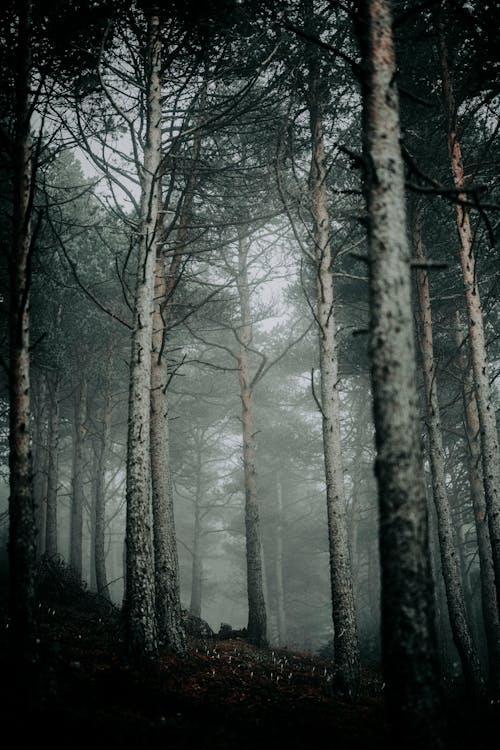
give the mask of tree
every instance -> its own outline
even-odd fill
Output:
[[[238,241],[238,268],[236,278],[240,309],[241,323],[237,333],[239,348],[238,360],[240,392],[242,407],[243,457],[245,492],[245,517],[248,609],[248,638],[258,645],[264,645],[267,641],[267,619],[263,587],[262,558],[258,502],[256,489],[252,399],[255,380],[250,374],[249,355],[253,337],[248,274],[248,240],[241,231]]]
[[[469,342],[476,400],[480,425],[481,451],[485,497],[488,513],[488,521],[493,557],[497,594],[497,605],[500,610],[500,453],[495,411],[490,383],[489,365],[475,251],[470,216],[470,208],[460,140],[457,130],[457,112],[444,34],[442,28],[439,36],[442,74],[443,99],[447,114],[447,140],[451,171],[456,192],[456,226],[459,239],[459,255],[465,294],[469,333]]]
[[[417,281],[420,319],[420,341],[426,410],[426,420],[429,439],[429,456],[431,471],[433,497],[437,515],[439,544],[449,617],[454,641],[460,657],[467,687],[472,696],[478,697],[484,688],[479,658],[474,645],[468,623],[461,579],[461,573],[455,548],[452,516],[446,488],[444,456],[433,338],[433,327],[430,288],[423,247],[421,209],[418,205],[415,209],[413,238],[417,261],[423,265],[417,269]]]
[[[487,513],[481,469],[480,426],[472,372],[468,360],[466,342],[464,337],[460,315],[457,310],[455,325],[455,336],[463,385],[463,401],[468,449],[468,472],[477,538],[480,570],[481,600],[488,656],[489,689],[496,695],[500,690],[500,621],[497,603],[495,580]]]
[[[168,399],[167,392],[169,377],[166,347],[167,287],[164,257],[161,250],[157,253],[155,275],[153,323],[151,357],[151,419],[150,430],[151,452],[152,502],[154,541],[156,607],[157,625],[160,639],[173,650],[182,653],[185,649],[185,639],[182,623],[177,547],[175,532],[172,482],[170,460]]]
[[[126,595],[124,605],[127,646],[132,659],[147,665],[157,658],[157,635],[155,615],[155,590],[152,539],[150,492],[151,471],[150,436],[151,345],[153,329],[154,274],[158,233],[158,209],[160,202],[161,170],[161,27],[159,15],[153,12],[148,16],[146,138],[141,176],[141,198],[140,237],[138,253],[130,368],[128,431],[127,450]]]
[[[59,460],[60,418],[60,397],[61,371],[57,368],[50,378],[49,390],[49,420],[48,443],[47,489],[45,523],[45,554],[52,558],[58,551],[58,510]]]
[[[106,471],[106,453],[108,446],[111,416],[110,380],[106,378],[107,382],[103,384],[104,389],[103,402],[95,415],[96,427],[96,432],[94,440],[93,489],[93,502],[91,506],[93,538],[91,546],[92,550],[90,564],[94,568],[96,589],[99,594],[108,599],[110,598],[106,565],[105,539],[106,519],[105,477]]]
[[[13,652],[19,664],[29,668],[36,658],[36,642],[34,608],[35,558],[35,522],[33,492],[30,417],[30,359],[29,355],[30,337],[30,264],[33,247],[32,219],[33,191],[31,128],[32,121],[31,68],[32,2],[24,0],[18,6],[17,67],[15,77],[15,113],[13,199],[13,231],[10,264],[10,332],[9,355],[10,420],[9,441],[10,445],[9,552],[11,608]]]
[[[33,401],[33,414],[35,429],[33,440],[33,486],[35,511],[37,558],[43,554],[45,545],[45,523],[47,488],[48,451],[47,436],[48,429],[47,416],[47,391],[45,377],[37,378],[35,386],[35,397]]]
[[[287,644],[287,635],[283,573],[283,485],[281,473],[279,470],[276,474],[276,518],[275,547],[275,568],[276,590],[276,612],[278,639],[279,646]]]
[[[82,549],[83,515],[85,501],[84,492],[84,478],[85,456],[84,450],[86,429],[87,389],[87,383],[84,375],[81,383],[76,386],[74,397],[74,425],[73,448],[72,485],[71,520],[70,531],[70,563],[77,578],[82,580]]]
[[[77,70],[83,74],[100,44],[100,34],[95,32],[107,21],[106,12],[100,13],[108,4],[103,0],[98,13],[94,3],[90,9],[86,3],[68,8],[57,7],[43,2],[33,3],[29,0],[13,0],[2,6],[2,70],[6,72],[1,91],[8,127],[1,133],[10,143],[13,156],[11,168],[13,211],[13,239],[10,257],[10,340],[9,363],[10,391],[10,479],[11,485],[9,546],[13,647],[22,665],[35,659],[34,582],[35,530],[32,470],[30,415],[30,296],[31,268],[41,216],[33,223],[36,180],[42,148],[42,139],[48,102],[47,92],[54,89],[47,83],[59,78],[64,86]],[[58,36],[58,21],[78,20]],[[75,46],[75,37],[86,42]],[[80,53],[84,47],[88,51],[85,56]],[[39,116],[35,129],[35,111]],[[38,139],[33,138],[38,128]]]
[[[410,254],[406,231],[405,188],[400,142],[399,112],[390,3],[385,0],[360,0],[356,5],[356,30],[362,58],[363,141],[368,222],[370,289],[370,348],[377,456],[376,469],[379,492],[379,531],[382,584],[382,645],[383,667],[387,688],[387,703],[397,736],[416,747],[442,747],[442,735],[438,674],[437,669],[432,576],[430,571],[426,503],[420,443],[415,353],[411,301]]]
[[[186,179],[185,190],[180,200],[179,221],[173,253],[166,256],[162,244],[158,242],[155,275],[153,329],[151,355],[151,459],[156,598],[156,613],[159,636],[169,647],[181,654],[185,649],[185,636],[183,628],[180,593],[179,566],[174,516],[174,505],[170,447],[169,405],[168,388],[170,378],[168,356],[168,340],[174,297],[179,278],[179,267],[184,255],[189,257],[187,228],[191,213],[196,181],[202,134],[201,126],[195,133],[192,151],[192,165]],[[168,193],[164,209],[168,208],[170,197]],[[159,231],[163,236],[167,231],[160,227]],[[193,567],[197,557],[193,557]]]
[[[307,100],[311,135],[311,164],[309,176],[309,184],[316,272],[316,321],[318,326],[319,356],[321,379],[320,405],[322,417],[324,460],[326,485],[330,562],[330,571],[334,636],[335,682],[340,692],[352,699],[358,695],[360,675],[359,652],[347,526],[340,425],[339,372],[336,335],[335,298],[333,282],[333,256],[330,235],[330,220],[327,195],[323,113],[324,105],[324,85],[321,80],[319,55],[314,49],[309,63]]]

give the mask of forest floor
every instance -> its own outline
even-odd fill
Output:
[[[330,684],[331,662],[314,655],[283,649],[258,649],[240,637],[190,637],[187,655],[181,658],[162,652],[159,674],[148,677],[128,666],[121,637],[118,611],[88,592],[77,595],[64,589],[64,582],[58,582],[39,599],[39,623],[42,675],[36,701],[31,706],[24,696],[14,696],[8,666],[8,620],[4,604],[0,610],[1,626],[0,649],[0,701],[2,737],[12,736],[10,746],[23,747],[40,746],[81,748],[120,747],[179,750],[244,750],[261,746],[297,750],[320,744],[339,750],[386,748],[391,745],[384,718],[383,685],[376,671],[363,670],[360,700],[354,705],[335,697]],[[490,736],[498,735],[500,716],[498,705],[488,704],[474,716],[457,694],[448,696],[448,709],[452,733],[448,747],[481,749],[492,746]]]

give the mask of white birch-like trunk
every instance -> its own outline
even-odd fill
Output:
[[[124,607],[126,638],[129,654],[133,661],[147,665],[157,660],[157,635],[155,611],[155,587],[152,536],[150,426],[151,352],[155,262],[156,256],[158,202],[160,187],[161,147],[161,46],[159,17],[153,13],[148,20],[149,31],[147,57],[149,69],[147,88],[146,139],[141,180],[141,216],[130,367],[126,497],[127,503],[126,528],[126,591]]]
[[[348,536],[340,425],[339,380],[332,262],[333,258],[330,237],[330,223],[326,182],[325,152],[319,66],[316,58],[309,66],[309,113],[311,137],[310,201],[313,224],[313,236],[315,248],[317,289],[316,318],[319,330],[319,356],[321,379],[321,402],[329,550],[333,629],[334,633],[334,663],[336,690],[351,699],[358,695],[360,676],[359,649]]]
[[[159,640],[166,646],[177,653],[183,653],[185,649],[185,636],[183,627],[180,594],[179,567],[174,517],[174,509],[170,459],[168,401],[167,387],[169,374],[165,345],[166,329],[165,324],[166,282],[163,255],[158,251],[156,262],[152,343],[151,356],[151,418],[150,429],[151,451],[152,503],[154,540],[155,577],[156,599],[156,614]]]
[[[32,3],[28,1],[19,3],[17,66],[15,85],[15,116],[13,231],[10,270],[9,357],[9,491],[9,544],[10,626],[12,654],[22,679],[30,676],[23,671],[32,667],[36,657],[34,602],[35,593],[36,535],[33,489],[30,418],[30,316],[29,303],[30,281],[32,168],[31,137],[31,100],[30,89],[31,67],[31,17]]]

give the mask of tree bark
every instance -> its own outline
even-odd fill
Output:
[[[33,450],[33,485],[35,512],[36,534],[36,549],[38,559],[43,555],[45,546],[46,507],[47,489],[48,455],[47,435],[48,431],[47,414],[47,393],[45,377],[41,373],[35,382],[36,386],[35,410],[33,422],[34,427]]]
[[[461,578],[460,566],[455,547],[452,516],[446,487],[444,457],[435,360],[434,356],[432,312],[428,271],[420,268],[417,272],[417,281],[420,317],[420,341],[426,409],[426,419],[429,442],[429,454],[434,502],[437,516],[439,545],[449,618],[454,642],[460,658],[467,690],[473,696],[478,697],[482,692],[484,687],[479,658],[469,628]],[[425,260],[423,247],[421,210],[417,208],[415,212],[413,234],[416,257],[420,262]]]
[[[174,252],[167,272],[161,247],[159,244],[156,258],[152,351],[151,422],[152,498],[154,533],[156,599],[156,612],[159,635],[162,641],[175,652],[183,654],[186,646],[182,615],[178,553],[175,529],[173,493],[170,458],[168,399],[167,387],[169,379],[167,353],[167,334],[178,276],[178,269],[187,241],[188,232],[187,228],[197,179],[196,169],[201,147],[201,128],[195,134],[192,153],[192,168],[188,176],[179,214],[179,223]],[[161,190],[158,197],[161,206]],[[162,231],[161,222],[157,231]]]
[[[267,644],[267,619],[263,587],[263,574],[261,548],[259,511],[256,487],[255,452],[253,429],[253,395],[250,372],[249,351],[253,335],[252,329],[247,260],[248,251],[247,240],[240,235],[238,246],[238,263],[237,286],[240,306],[241,324],[238,330],[239,352],[239,377],[242,412],[243,456],[245,493],[245,515],[248,615],[247,637],[254,643],[261,646]]]
[[[283,489],[281,473],[279,470],[276,475],[276,499],[277,507],[275,565],[276,595],[276,608],[278,636],[278,642],[281,647],[287,644],[287,635],[285,605],[283,574],[283,567],[284,563],[283,554]]]
[[[202,605],[202,584],[203,566],[200,547],[202,531],[201,524],[202,520],[201,515],[201,507],[203,484],[202,454],[203,446],[202,444],[204,433],[202,430],[201,436],[197,431],[195,434],[196,458],[195,477],[196,482],[194,504],[194,519],[192,553],[191,586],[191,594],[189,611],[194,616],[201,617]]]
[[[94,453],[95,458],[94,471],[94,481],[93,486],[94,490],[93,513],[94,517],[92,525],[93,537],[92,551],[93,555],[92,560],[94,571],[95,588],[99,594],[109,600],[110,596],[107,579],[106,562],[106,501],[105,488],[106,466],[106,454],[109,437],[111,418],[111,403],[109,391],[105,395],[105,401],[98,415],[98,420],[100,424],[100,429],[95,442]]]
[[[444,35],[441,30],[440,38],[443,94],[448,116],[448,147],[451,169],[455,187],[458,191],[456,210],[456,224],[458,233],[460,261],[467,309],[471,362],[474,379],[475,393],[480,426],[480,435],[483,478],[496,585],[497,605],[500,610],[500,454],[495,410],[490,383],[489,368],[484,325],[473,242],[469,208],[463,203],[467,201],[466,183],[460,142],[458,138],[456,122],[456,112],[451,75],[449,70]]]
[[[327,194],[321,84],[318,58],[316,54],[309,65],[309,84],[308,101],[312,151],[309,184],[316,263],[317,296],[316,317],[319,329],[319,355],[321,379],[321,403],[329,550],[334,646],[335,680],[337,691],[354,700],[359,692],[360,671],[358,639],[349,548],[340,427],[339,379],[332,263],[333,259],[330,237],[330,224]]]
[[[481,468],[480,425],[472,373],[468,361],[459,313],[457,310],[455,335],[463,381],[463,398],[468,449],[468,470],[472,504],[476,529],[480,570],[481,600],[484,626],[488,653],[489,685],[490,691],[495,694],[500,694],[500,620],[497,604],[495,578],[484,491]]]
[[[75,575],[81,580],[82,575],[83,514],[85,501],[84,490],[84,481],[85,459],[84,450],[86,430],[87,386],[85,378],[80,384],[75,393],[74,414],[73,447],[72,486],[70,536],[70,564]]]
[[[163,254],[159,250],[156,260],[152,345],[151,356],[151,416],[150,429],[151,451],[152,503],[153,518],[157,628],[160,640],[174,652],[181,653],[185,652],[185,638],[180,597],[179,564],[175,528],[173,495],[170,460],[168,402],[167,388],[168,384],[168,364],[165,350],[166,340],[165,312],[166,294],[166,283]]]
[[[154,288],[154,277],[158,221],[158,205],[160,186],[161,148],[161,46],[159,17],[153,13],[148,20],[148,64],[146,141],[141,179],[141,217],[130,368],[128,435],[127,443],[126,534],[127,555],[124,611],[127,648],[132,661],[147,666],[155,666],[157,661],[157,634],[155,612],[155,590],[151,508],[150,408],[152,323]]]
[[[49,384],[49,425],[48,448],[48,466],[47,491],[45,541],[45,554],[52,557],[58,554],[58,499],[59,465],[60,408],[60,378],[59,373],[55,373]]]
[[[30,317],[29,302],[30,280],[30,261],[32,245],[31,215],[32,211],[32,161],[30,131],[31,121],[31,102],[30,89],[31,67],[31,1],[19,2],[17,66],[15,85],[15,125],[13,225],[12,254],[10,260],[9,379],[10,396],[9,405],[9,463],[10,475],[9,516],[9,566],[11,634],[12,654],[25,678],[24,670],[32,667],[37,655],[34,609],[36,550],[36,534],[33,491],[30,416],[30,360],[29,347]]]
[[[418,398],[416,384],[416,359],[411,302],[410,252],[406,232],[405,186],[400,144],[399,109],[390,3],[386,0],[358,0],[356,23],[362,59],[363,138],[368,221],[370,313],[370,349],[376,447],[376,470],[379,492],[379,532],[381,567],[382,650],[383,668],[386,684],[386,702],[396,737],[406,746],[436,748],[443,747],[442,713],[436,653],[433,584],[429,561],[428,525],[423,463],[420,443]]]

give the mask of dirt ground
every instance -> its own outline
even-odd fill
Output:
[[[72,748],[121,747],[182,750],[229,750],[264,747],[307,750],[318,744],[341,750],[387,748],[391,743],[384,717],[383,684],[377,672],[363,670],[361,697],[354,706],[337,698],[331,689],[331,663],[312,654],[270,649],[257,649],[238,636],[225,639],[190,637],[187,656],[179,657],[163,652],[159,674],[145,676],[127,665],[120,628],[119,612],[99,601],[94,595],[68,595],[60,590],[45,591],[39,604],[41,675],[34,704],[30,706],[25,696],[15,696],[8,668],[8,618],[4,607],[0,644],[2,730],[14,739],[3,747],[31,747],[35,742],[39,746]],[[449,747],[491,748],[490,734],[500,729],[499,706],[488,703],[476,717],[458,698],[448,701],[452,730]]]

